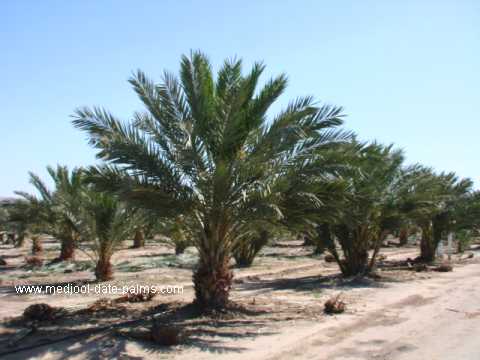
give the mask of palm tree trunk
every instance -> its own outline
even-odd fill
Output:
[[[141,248],[145,246],[145,237],[144,232],[141,228],[137,228],[135,234],[133,241],[133,247],[131,248]]]
[[[465,250],[465,247],[462,241],[459,240],[457,243],[457,252],[463,254]]]
[[[193,279],[195,292],[195,303],[204,309],[222,309],[226,308],[229,302],[229,293],[232,284],[233,274],[229,267],[229,262],[226,258],[216,261],[213,256],[211,259],[201,259],[199,267],[196,270],[193,275]]]
[[[304,232],[306,233],[301,233],[299,236],[304,239],[303,246],[311,246],[315,245],[314,241],[311,236],[308,233]]]
[[[182,242],[179,242],[175,244],[175,253],[176,255],[180,255],[184,253],[187,247],[186,243]]]
[[[63,236],[61,243],[61,250],[59,260],[62,261],[73,260],[75,255],[75,240],[73,235],[68,235],[64,237]]]
[[[323,223],[318,226],[317,225],[316,232],[317,232],[315,240],[314,239],[315,245],[314,254],[319,255],[324,253],[329,244],[333,243],[333,241],[331,237],[331,233],[330,229],[329,224],[325,223]]]
[[[113,279],[113,271],[111,262],[109,256],[103,256],[101,255],[98,260],[96,266],[95,270],[95,274],[97,281],[108,281]]]
[[[343,275],[348,276],[353,276],[367,273],[368,267],[368,250],[358,248],[353,250],[345,260],[345,267]]]
[[[229,266],[230,254],[227,249],[226,244],[227,240],[225,236],[227,232],[227,225],[224,223],[219,225],[219,221],[212,221],[213,225],[205,225],[203,236],[198,245],[199,255],[199,261],[197,269],[193,272],[193,279],[195,294],[195,299],[194,303],[204,310],[213,309],[224,309],[228,306],[229,300],[229,294],[232,284],[233,274]]]
[[[434,262],[435,258],[436,247],[434,242],[432,224],[427,224],[421,227],[422,232],[422,236],[421,240],[420,249],[421,250],[420,257],[421,260],[427,262]]]
[[[16,242],[16,233],[14,232],[10,232],[12,233],[7,233],[7,243],[11,243],[13,246]]]
[[[41,236],[39,235],[34,235],[31,237],[32,243],[32,255],[36,255],[39,253],[43,252],[43,247],[41,241]]]
[[[408,237],[409,231],[408,227],[403,227],[400,229],[399,240],[399,246],[403,246],[407,245],[408,241]]]
[[[24,232],[20,232],[19,234],[16,242],[15,245],[16,248],[22,248],[25,244],[25,240],[26,236]]]
[[[341,230],[339,238],[344,254],[344,259],[340,268],[344,276],[353,276],[368,273],[368,251],[370,244],[368,234],[369,236],[368,226],[360,226],[354,231],[350,231],[346,228]]]

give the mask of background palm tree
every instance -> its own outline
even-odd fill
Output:
[[[336,204],[338,211],[333,221],[321,223],[318,229],[327,247],[335,258],[343,274],[348,276],[368,273],[375,264],[375,259],[381,244],[387,235],[396,225],[397,218],[396,189],[398,183],[403,157],[402,151],[394,149],[392,145],[388,146],[373,143],[360,148],[350,160],[350,168],[343,177],[337,179],[340,187],[341,195],[337,197]],[[335,239],[340,245],[343,256],[337,251]],[[369,249],[374,249],[373,255],[369,258]],[[352,145],[357,149],[359,145],[354,142]]]
[[[238,242],[236,246],[233,250],[233,256],[238,267],[247,267],[251,266],[255,258],[264,246],[266,246],[270,238],[270,232],[265,229],[261,229],[257,227],[256,229],[249,229],[250,234],[247,238],[246,236],[243,241]]]
[[[226,60],[215,79],[207,57],[199,52],[193,52],[190,57],[182,56],[179,80],[171,73],[165,73],[161,83],[156,84],[139,71],[129,80],[148,111],[135,113],[131,122],[123,123],[105,110],[84,108],[76,111],[73,124],[89,134],[90,144],[99,150],[97,155],[111,165],[89,169],[98,185],[115,190],[122,198],[137,206],[155,210],[158,217],[174,218],[181,215],[189,218],[190,233],[199,252],[199,262],[193,277],[197,305],[220,308],[227,306],[232,277],[229,265],[232,250],[241,238],[240,228],[253,221],[266,217],[280,219],[284,216],[279,206],[284,194],[273,192],[277,184],[291,171],[302,171],[323,146],[346,140],[350,134],[338,129],[342,122],[342,109],[337,107],[315,105],[311,97],[299,98],[272,119],[267,120],[267,111],[287,87],[287,78],[283,75],[273,78],[258,89],[259,79],[265,67],[257,62],[248,74],[242,75],[242,62],[238,60]],[[315,200],[315,194],[301,194],[306,202]]]
[[[446,238],[448,233],[454,231],[456,227],[455,223],[465,221],[463,227],[474,227],[474,218],[465,217],[461,215],[461,207],[472,195],[472,181],[468,179],[460,179],[453,173],[447,173],[435,174],[432,169],[417,165],[413,167],[404,179],[401,192],[399,196],[401,200],[403,209],[412,222],[418,225],[422,232],[420,251],[420,259],[427,262],[431,262],[435,260],[437,248],[442,238]]]
[[[47,170],[54,184],[54,190],[50,190],[45,183],[40,177],[33,173],[29,173],[30,177],[30,182],[36,189],[40,197],[23,192],[16,192],[34,207],[38,209],[36,225],[39,231],[53,236],[61,242],[61,249],[59,257],[56,259],[61,261],[74,259],[74,256],[76,243],[79,241],[79,233],[75,223],[75,214],[79,211],[80,199],[85,188],[82,168],[76,168],[71,171],[65,166],[59,165],[55,168],[48,165]]]
[[[457,242],[457,248],[458,252],[464,252],[475,236],[478,236],[480,228],[480,191],[475,191],[462,198],[455,206],[454,213],[455,221],[453,225],[453,229]]]
[[[132,236],[141,220],[137,213],[123,204],[114,196],[108,193],[91,188],[83,194],[81,210],[76,217],[76,225],[83,239],[88,242],[89,246],[93,253],[93,257],[96,263],[95,270],[95,276],[98,281],[107,281],[113,279],[113,271],[111,258],[115,251],[121,243]]]
[[[19,199],[16,200],[3,205],[0,208],[0,229],[8,233],[10,230],[16,234],[14,243],[15,247],[23,247],[27,236],[28,226],[33,219],[27,202]]]

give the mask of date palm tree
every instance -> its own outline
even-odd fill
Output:
[[[199,252],[199,262],[193,276],[196,303],[205,308],[224,308],[227,304],[233,277],[229,265],[232,250],[243,234],[239,229],[252,221],[267,217],[283,218],[282,210],[278,205],[282,199],[283,193],[272,193],[276,183],[293,170],[300,172],[323,148],[349,138],[350,134],[338,129],[342,122],[342,108],[316,105],[311,97],[298,98],[276,116],[269,119],[266,112],[285,90],[287,83],[286,75],[279,75],[259,87],[259,80],[265,66],[257,62],[246,75],[242,74],[242,60],[226,60],[215,79],[209,60],[201,52],[192,52],[190,57],[182,56],[179,78],[166,72],[160,83],[154,83],[140,70],[129,80],[147,110],[135,113],[131,121],[123,122],[101,108],[83,108],[76,111],[73,122],[75,126],[88,134],[90,142],[98,151],[97,157],[106,160],[107,165],[90,169],[91,177],[108,189],[115,189],[122,198],[137,206],[156,210],[158,217],[173,218],[184,216],[192,220],[188,222],[194,243]],[[315,198],[313,194],[302,194],[305,199]]]
[[[410,219],[414,223],[421,229],[422,236],[420,246],[420,260],[427,262],[431,262],[435,260],[437,247],[442,239],[446,237],[447,233],[456,230],[456,221],[462,222],[468,219],[462,215],[461,207],[472,195],[472,181],[469,179],[461,179],[453,173],[444,173],[436,174],[432,169],[421,166],[417,166],[412,168],[411,172],[404,179],[403,189],[399,195],[402,203],[402,208]],[[464,227],[469,227],[474,225],[469,223]]]
[[[90,248],[93,253],[93,258],[96,264],[95,269],[95,276],[98,281],[107,281],[113,279],[113,270],[111,260],[112,256],[121,243],[132,236],[142,220],[133,209],[129,208],[119,201],[115,196],[105,192],[100,192],[94,188],[90,188],[83,194],[81,210],[76,217],[76,225],[83,239],[88,242]]]
[[[270,234],[266,229],[259,229],[256,231],[250,231],[254,233],[247,237],[245,237],[243,241],[238,242],[237,246],[233,250],[233,256],[235,260],[237,266],[242,267],[250,267],[252,264],[255,258],[265,245],[266,246],[269,240]]]
[[[336,206],[339,210],[333,221],[319,224],[318,231],[327,247],[336,260],[343,274],[347,276],[366,274],[372,269],[381,244],[387,235],[396,225],[398,214],[398,208],[396,195],[403,158],[402,151],[394,149],[392,145],[386,146],[377,143],[373,143],[361,147],[357,153],[350,158],[350,169],[341,177],[335,180],[339,183],[340,196],[338,196]],[[337,251],[335,238],[340,245],[342,252]],[[373,254],[369,256],[369,249],[374,249]],[[359,144],[354,143],[352,145],[357,149]]]
[[[467,232],[471,234],[478,233],[480,229],[480,191],[477,190],[470,193],[466,196],[463,197],[458,201],[454,210],[454,215],[455,219],[454,228],[455,233],[463,232],[463,233]],[[463,244],[459,244],[460,249]]]
[[[85,187],[83,179],[83,170],[77,167],[71,171],[65,166],[58,165],[56,168],[48,166],[47,171],[54,185],[54,190],[50,190],[43,180],[37,175],[33,173],[29,173],[30,177],[30,182],[36,189],[40,197],[23,192],[15,192],[32,205],[37,204],[39,210],[37,218],[37,226],[43,232],[52,235],[61,242],[61,248],[59,256],[57,260],[61,261],[70,260],[74,258],[76,244],[79,239],[79,234],[74,221],[74,215],[79,210],[81,194]]]
[[[16,247],[20,248],[24,246],[28,232],[32,232],[38,217],[38,204],[32,204],[26,200],[21,198],[15,200],[2,208],[3,212],[3,224],[6,229],[13,230],[16,234],[15,248]]]
[[[431,261],[435,260],[436,250],[442,239],[446,239],[449,233],[454,232],[457,228],[457,222],[459,223],[463,220],[468,220],[460,218],[461,213],[460,209],[468,200],[472,194],[473,181],[468,178],[459,178],[454,172],[449,173],[442,173],[438,176],[439,184],[439,191],[443,198],[436,211],[432,219],[433,235],[432,240],[427,247],[424,241],[421,245],[421,258],[427,261]],[[474,224],[469,224],[470,229]]]

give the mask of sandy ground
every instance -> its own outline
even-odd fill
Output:
[[[187,317],[174,321],[184,327],[188,337],[184,344],[168,348],[163,348],[131,336],[149,327],[149,322],[124,327],[126,331],[110,331],[84,335],[63,341],[4,356],[7,359],[91,359],[108,358],[131,359],[153,358],[168,359],[384,359],[480,359],[480,260],[480,252],[472,259],[458,262],[450,273],[400,271],[380,271],[381,279],[342,279],[335,264],[327,263],[320,257],[310,256],[311,249],[305,249],[296,242],[288,242],[267,249],[250,269],[235,269],[236,279],[231,298],[248,310],[225,318]],[[183,295],[161,296],[148,303],[128,304],[115,312],[99,312],[87,318],[74,312],[86,307],[100,297],[95,295],[68,295],[19,296],[12,291],[12,285],[20,283],[29,284],[61,283],[81,280],[90,282],[93,278],[90,270],[84,269],[64,272],[61,268],[30,270],[22,266],[25,251],[3,246],[0,253],[10,265],[0,270],[2,282],[0,289],[0,318],[4,319],[0,331],[0,351],[15,349],[5,344],[23,328],[8,325],[11,317],[19,316],[29,304],[43,302],[67,308],[71,314],[64,320],[50,324],[36,334],[26,337],[17,347],[37,345],[43,341],[59,339],[66,334],[118,322],[138,319],[165,310],[164,306],[182,306],[192,300],[191,269],[194,253],[190,252],[176,260],[169,248],[156,244],[150,244],[144,249],[131,250],[126,247],[115,255],[116,278],[111,284],[181,284],[185,286]],[[347,313],[333,316],[322,314],[324,300],[339,294],[347,304]],[[389,261],[416,257],[417,248],[382,248]],[[44,258],[53,258],[58,250],[54,242],[47,243]],[[87,259],[80,253],[77,259],[81,262]]]

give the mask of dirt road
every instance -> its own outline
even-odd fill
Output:
[[[399,360],[408,359],[463,360],[467,359],[480,360],[480,266],[475,264],[456,268],[454,273],[437,274],[434,278],[406,283],[390,284],[385,288],[364,290],[352,313],[314,324],[309,322],[300,323],[293,327],[285,328],[277,335],[260,338],[250,344],[235,344],[249,349],[240,353],[223,357],[227,359],[331,359],[343,360],[352,359],[392,359]]]

